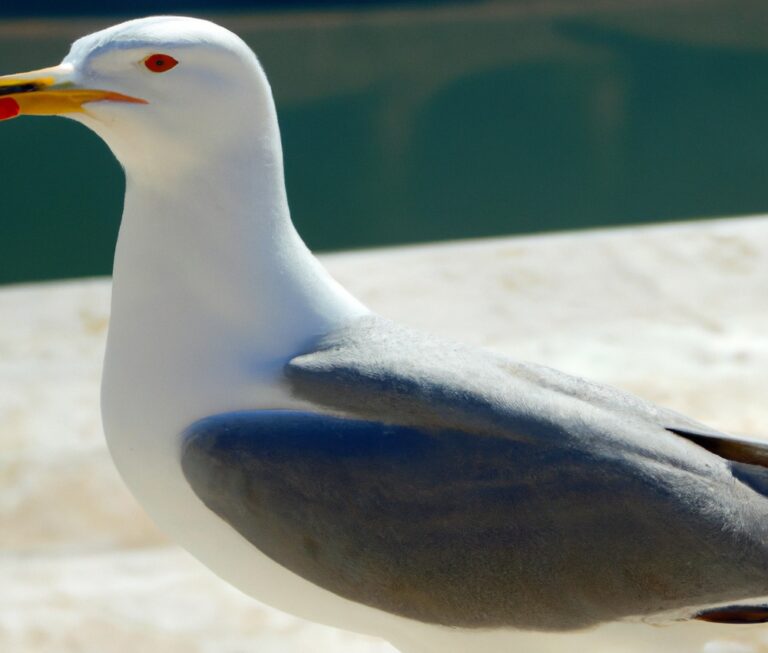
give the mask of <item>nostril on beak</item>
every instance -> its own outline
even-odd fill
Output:
[[[39,84],[35,83],[22,83],[18,84],[4,86],[0,84],[0,96],[34,91],[39,90],[43,87]]]

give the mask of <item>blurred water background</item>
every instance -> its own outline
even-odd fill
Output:
[[[75,38],[126,18],[152,13],[186,13],[212,19],[239,33],[259,55],[275,92],[283,135],[289,197],[295,222],[310,246],[319,251],[401,243],[762,212],[768,210],[768,120],[768,4],[758,0],[515,0],[476,2],[209,2],[186,0],[96,3],[92,0],[68,2],[5,0],[0,4],[0,73],[17,72],[58,63]],[[123,173],[99,139],[71,121],[27,118],[0,124],[2,206],[0,210],[0,283],[109,273],[122,204]]]

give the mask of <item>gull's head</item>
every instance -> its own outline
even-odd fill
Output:
[[[77,41],[59,66],[0,78],[0,119],[24,115],[62,115],[82,122],[103,138],[128,170],[137,164],[150,165],[184,164],[193,154],[226,152],[249,132],[263,147],[278,137],[270,88],[255,55],[241,39],[221,26],[200,19],[164,16],[132,20],[86,36]]]

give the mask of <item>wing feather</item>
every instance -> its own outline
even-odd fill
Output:
[[[766,582],[763,547],[754,539],[751,526],[767,522],[765,512],[756,516],[748,488],[734,483],[723,465],[701,474],[683,466],[634,456],[605,455],[564,442],[562,446],[494,436],[402,426],[308,413],[260,411],[213,416],[191,426],[185,437],[183,468],[186,478],[203,502],[262,552],[290,570],[343,597],[411,619],[457,627],[512,627],[553,631],[582,628],[602,622],[695,608],[763,594]]]

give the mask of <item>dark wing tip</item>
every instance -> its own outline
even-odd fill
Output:
[[[714,433],[699,432],[692,430],[668,427],[667,430],[692,442],[716,455],[731,461],[764,467],[768,467],[768,442],[762,442]]]
[[[758,624],[768,622],[768,605],[757,605],[753,606],[739,605],[725,606],[702,611],[695,615],[693,619],[709,622],[727,624]]]

